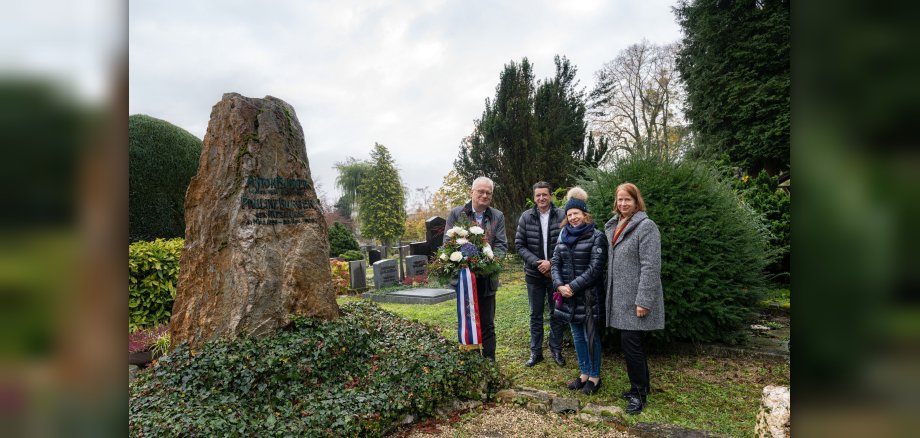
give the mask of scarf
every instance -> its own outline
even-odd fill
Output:
[[[568,223],[564,228],[562,234],[561,232],[560,240],[570,246],[583,237],[587,233],[593,230],[592,224],[584,223],[576,227],[574,227]]]

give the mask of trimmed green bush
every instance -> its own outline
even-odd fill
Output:
[[[371,303],[355,302],[341,306],[342,315],[336,322],[295,317],[292,326],[273,335],[259,339],[243,337],[233,341],[221,340],[209,342],[199,349],[190,350],[183,343],[129,385],[129,432],[131,436],[381,436],[394,429],[407,414],[430,416],[438,406],[457,398],[482,400],[504,385],[496,367],[477,353],[460,351],[455,342],[448,341],[426,326],[396,316]]]
[[[347,251],[352,250],[358,251],[360,248],[358,243],[353,234],[345,226],[338,222],[334,222],[329,229],[330,257],[335,257]]]
[[[133,241],[160,238],[184,237],[184,203],[186,191],[191,179],[196,173],[203,142],[190,133],[168,122],[145,115],[131,115],[128,120],[129,162],[129,240]]]
[[[340,254],[338,257],[346,261],[352,261],[361,260],[364,258],[363,253],[359,250],[349,250]]]
[[[662,341],[677,340],[736,343],[744,339],[743,329],[748,321],[756,315],[759,301],[765,290],[764,269],[773,256],[768,244],[768,233],[758,214],[738,199],[731,187],[720,179],[718,173],[711,167],[702,163],[661,161],[653,158],[630,158],[619,161],[612,173],[590,168],[582,185],[589,193],[588,205],[600,228],[613,214],[615,187],[624,182],[632,182],[639,187],[645,200],[649,217],[656,222],[661,233],[662,266],[661,273],[664,291],[666,324],[664,330],[654,332],[655,338]]]
[[[180,255],[185,239],[175,238],[168,240],[158,239],[151,242],[140,241],[129,244],[129,332],[169,322],[178,279]]]

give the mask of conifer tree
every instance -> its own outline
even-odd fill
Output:
[[[399,174],[391,155],[387,148],[383,145],[376,143],[370,157],[371,169],[364,177],[358,189],[358,207],[362,236],[377,239],[387,246],[404,233],[406,216],[405,209],[405,193]]]

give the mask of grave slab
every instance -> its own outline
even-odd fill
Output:
[[[455,299],[457,293],[453,290],[449,289],[417,288],[383,294],[366,293],[363,296],[370,299],[375,302],[406,304],[434,304],[450,300]]]

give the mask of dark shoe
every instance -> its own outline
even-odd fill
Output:
[[[628,401],[629,400],[631,396],[637,395],[637,393],[633,390],[631,389],[622,393],[621,394],[621,398]]]
[[[597,392],[601,386],[601,382],[599,379],[596,384],[589,380],[587,380],[583,389],[582,388],[582,392],[587,395],[591,395]]]
[[[555,362],[558,366],[563,367],[565,366],[566,362],[564,357],[562,356],[561,351],[554,351],[552,354]]]
[[[525,363],[526,368],[527,367],[532,367],[538,363],[543,361],[543,357],[541,356],[531,355],[530,359]]]
[[[645,397],[634,394],[631,394],[627,400],[628,403],[625,412],[632,414],[637,414],[641,412],[646,405],[646,401]]]
[[[577,377],[568,384],[567,388],[574,391],[577,390],[581,389],[586,385],[587,379],[586,381],[582,381],[579,376]]]

